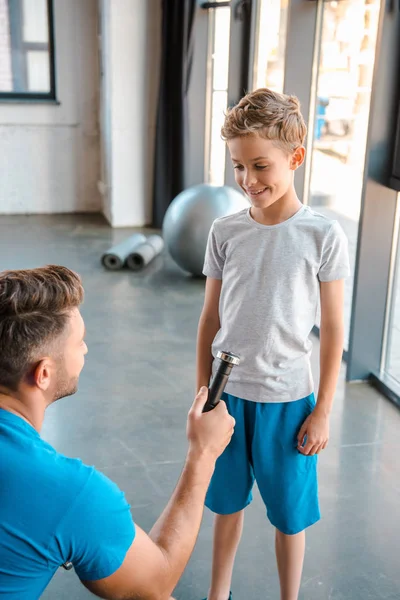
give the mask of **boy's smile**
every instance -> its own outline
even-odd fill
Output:
[[[265,187],[257,190],[253,190],[249,188],[244,190],[250,197],[256,197],[268,190],[271,189],[267,186]]]

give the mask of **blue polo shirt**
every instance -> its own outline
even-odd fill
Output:
[[[125,496],[113,482],[92,467],[85,466],[80,460],[68,458],[60,454],[40,437],[37,431],[22,419],[0,408],[0,596],[12,600],[33,600],[39,598],[58,568],[67,561],[71,561],[79,578],[83,580],[96,580],[109,576],[120,567],[135,536],[135,528]]]

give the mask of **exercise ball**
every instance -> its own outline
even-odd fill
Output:
[[[228,186],[215,186],[207,184],[200,184],[187,189],[180,193],[173,201],[166,212],[163,224],[163,235],[166,246],[174,261],[183,269],[196,276],[201,276],[203,268],[206,249],[209,232],[215,219],[232,214],[249,207],[249,201],[239,192]]]

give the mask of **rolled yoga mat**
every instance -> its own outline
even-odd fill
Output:
[[[155,257],[161,253],[164,247],[164,242],[162,237],[158,235],[152,235],[147,238],[148,239],[133,250],[126,259],[126,264],[128,268],[134,271],[140,270],[149,264]]]
[[[101,261],[104,267],[109,270],[117,270],[122,269],[129,254],[146,241],[146,237],[142,234],[136,233],[107,251],[102,257]]]

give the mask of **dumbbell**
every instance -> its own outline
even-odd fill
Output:
[[[219,402],[226,386],[233,367],[240,364],[240,358],[236,355],[232,353],[223,351],[219,351],[216,358],[220,361],[211,385],[209,389],[208,398],[202,412],[208,412],[215,408]]]

